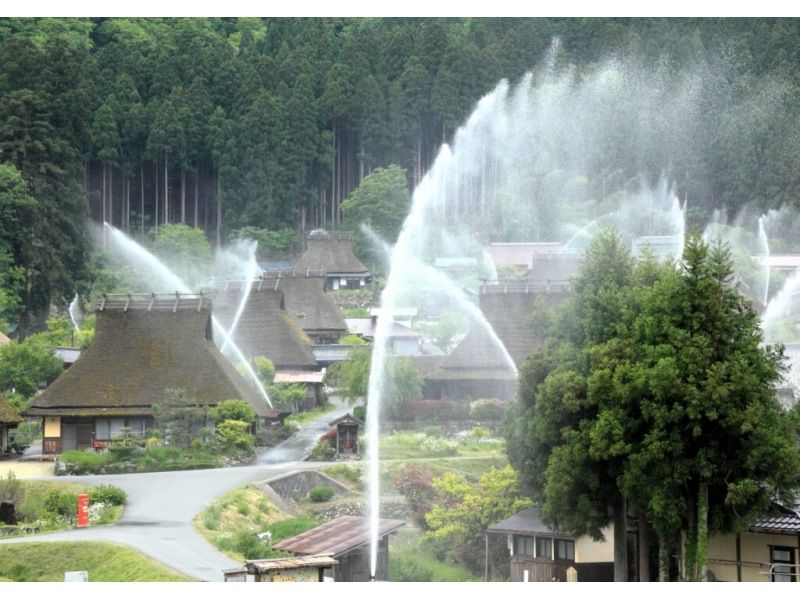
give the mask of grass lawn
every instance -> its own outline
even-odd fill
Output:
[[[294,423],[302,426],[322,415],[332,411],[336,408],[333,404],[329,403],[328,404],[321,406],[309,411],[302,412],[288,416],[285,420],[285,424]]]
[[[153,560],[132,548],[104,542],[42,542],[38,543],[0,545],[0,578],[6,578],[13,581],[52,581],[63,582],[65,571],[87,571],[91,582],[169,582],[192,581],[192,579],[176,572]]]
[[[222,496],[194,518],[193,525],[204,538],[222,552],[237,561],[243,561],[247,558],[269,558],[270,548],[255,537],[257,533],[269,531],[272,535],[272,544],[303,532],[317,525],[316,521],[307,517],[293,517],[283,512],[257,488],[248,485],[234,490]]]
[[[426,547],[423,541],[423,533],[414,527],[407,526],[399,530],[397,535],[392,537],[389,542],[389,581],[442,582],[472,582],[481,580],[463,567],[438,560],[433,552]]]
[[[7,500],[13,500],[14,496],[10,494],[11,486],[18,485],[21,492],[21,500],[17,497],[15,501],[20,532],[7,535],[19,535],[23,533],[22,528],[27,528],[35,525],[42,532],[54,531],[68,529],[72,526],[77,515],[77,507],[69,519],[59,515],[51,510],[52,506],[47,504],[50,493],[65,493],[75,496],[82,493],[92,494],[94,487],[83,484],[65,482],[20,480],[13,482],[7,478],[4,480],[0,479],[0,499]],[[124,509],[123,505],[108,505],[92,516],[92,525],[105,525],[113,523],[120,518]]]

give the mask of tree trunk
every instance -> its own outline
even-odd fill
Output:
[[[337,167],[337,157],[336,134],[336,129],[335,120],[334,118],[333,126],[332,149],[332,166],[331,201],[331,222],[333,225],[333,207],[335,203]]]
[[[628,582],[627,538],[627,527],[626,500],[622,496],[615,507],[614,518],[614,582]]]
[[[154,159],[154,176],[155,198],[154,222],[154,226],[157,232],[159,221],[159,186],[158,167],[158,163],[156,159]]]
[[[102,211],[103,223],[107,223],[107,214],[106,191],[106,179],[107,181],[106,170],[107,166],[103,162],[102,181],[102,197],[101,195],[102,203]]]
[[[144,213],[145,215],[144,206],[144,175],[143,162],[140,166],[140,210],[140,233],[143,238],[144,236]]]
[[[697,577],[697,512],[694,505],[690,505],[687,515],[687,528],[685,543],[684,565],[683,576],[686,581],[695,581]]]
[[[638,519],[638,569],[640,582],[650,582],[650,546],[649,527],[644,513],[642,509],[637,509]]]
[[[659,534],[658,538],[659,562],[659,582],[668,582],[670,579],[669,572],[670,566],[670,545],[666,536]]]
[[[113,170],[113,164],[109,169],[109,184],[108,188],[109,196],[109,211],[108,209],[109,224],[113,225]]]
[[[164,193],[164,208],[165,210],[163,223],[166,225],[169,224],[169,200],[168,177],[168,153],[166,150],[164,153],[164,186],[165,184]]]
[[[185,223],[186,209],[186,195],[185,191],[186,185],[186,174],[185,169],[183,166],[181,169],[181,223]]]
[[[198,229],[199,219],[199,176],[200,172],[199,167],[199,161],[196,161],[195,179],[194,194],[194,227]]]
[[[216,229],[216,245],[217,249],[220,249],[222,244],[221,235],[222,214],[221,199],[221,188],[220,175],[219,168],[217,168],[217,194],[216,200],[217,206]]]
[[[708,509],[709,507],[708,482],[701,482],[698,488],[697,514],[696,531],[697,540],[696,557],[697,580],[703,582],[707,581],[707,558],[708,536]]]

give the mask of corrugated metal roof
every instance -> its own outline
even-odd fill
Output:
[[[523,510],[487,528],[487,531],[491,533],[508,533],[531,534],[537,533],[542,534],[558,535],[559,531],[543,522],[541,518],[539,509],[536,507],[532,507]]]
[[[330,567],[338,564],[338,561],[327,555],[311,555],[307,556],[260,560],[249,560],[245,562],[245,568],[250,572],[264,573],[269,571],[313,567]]]
[[[370,534],[368,517],[343,516],[292,538],[286,539],[273,547],[277,549],[288,551],[303,555],[328,554],[337,557],[369,542]],[[392,519],[379,519],[379,536],[383,536],[405,525],[405,521]]]
[[[81,351],[79,348],[71,347],[56,347],[54,350],[54,356],[66,363],[72,364],[80,357]]]
[[[350,353],[357,346],[353,345],[313,345],[313,352],[315,359],[319,362],[330,362],[343,361],[348,358]]]

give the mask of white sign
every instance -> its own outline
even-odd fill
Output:
[[[71,571],[69,572],[65,572],[64,577],[64,582],[88,582],[89,580],[87,571]]]

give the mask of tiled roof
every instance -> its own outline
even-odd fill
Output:
[[[291,569],[317,567],[327,568],[335,565],[339,562],[327,555],[309,555],[311,556],[294,557],[259,560],[249,560],[245,562],[245,568],[250,572],[264,573],[269,571]]]
[[[487,531],[491,533],[544,534],[559,535],[558,530],[544,523],[541,518],[539,509],[536,507],[532,507],[524,509],[505,519],[488,527]]]
[[[343,516],[294,537],[285,540],[275,545],[275,549],[287,551],[302,555],[329,554],[335,558],[369,542],[370,536],[370,529],[368,517]],[[393,519],[379,519],[379,536],[384,536],[405,525],[405,521]]]
[[[353,345],[344,345],[333,344],[329,345],[313,345],[313,355],[318,362],[332,362],[343,361],[347,359],[350,353],[357,346]]]

